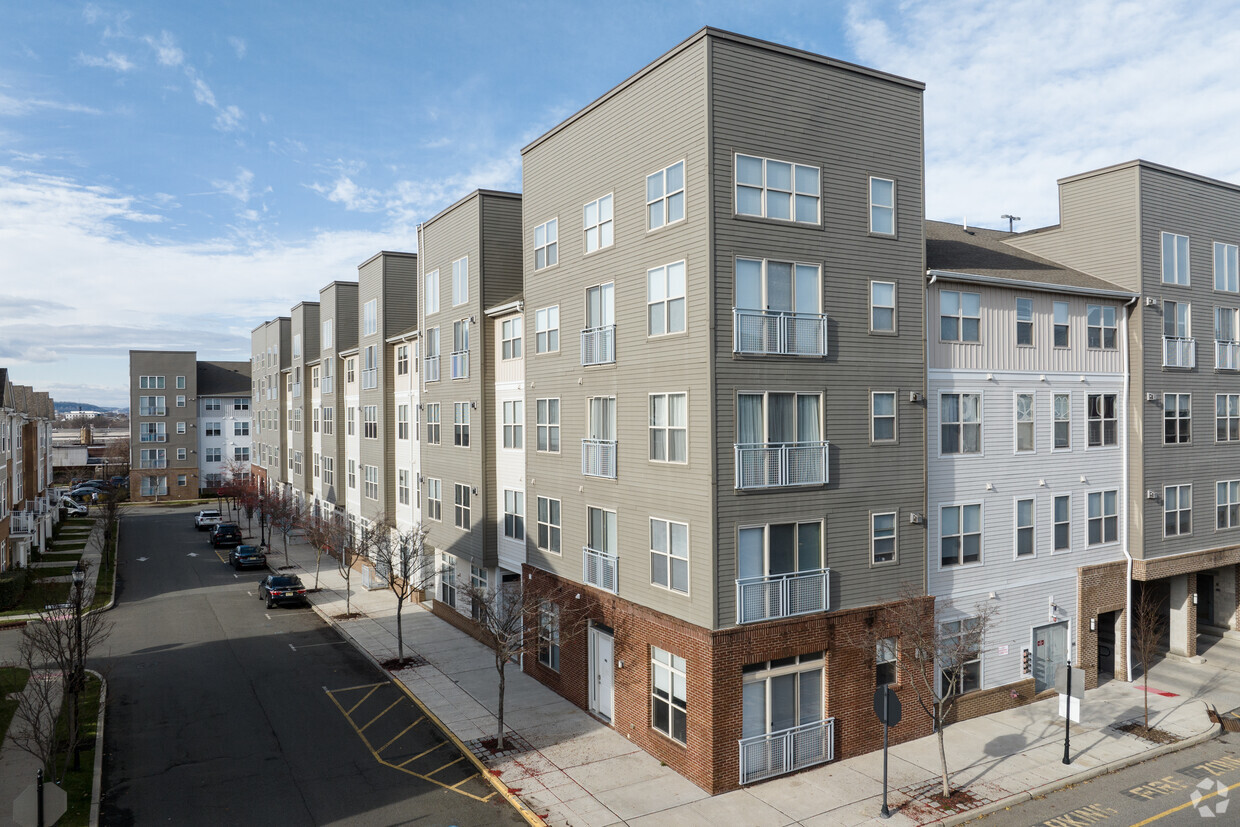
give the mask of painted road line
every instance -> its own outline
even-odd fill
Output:
[[[458,758],[448,763],[443,765],[427,774],[428,778],[464,760],[464,756],[458,756]]]
[[[346,643],[348,641],[340,640],[341,641],[336,641],[312,644],[304,644],[299,647],[292,644],[288,644],[293,651],[297,651],[300,649],[312,648],[320,646],[338,645]]]
[[[1240,769],[1240,757],[1226,755],[1209,761],[1179,770],[1180,773],[1192,778],[1199,779],[1210,777],[1218,777]]]
[[[381,753],[396,741],[407,733],[424,720],[426,716],[422,715],[416,720],[382,746],[377,748],[377,752]]]
[[[1119,814],[1118,810],[1098,804],[1092,804],[1063,814],[1039,823],[1036,827],[1083,827],[1107,820]]]
[[[1200,806],[1202,802],[1206,801],[1219,795],[1219,790],[1206,795],[1203,795],[1195,801],[1191,800],[1174,808],[1170,809],[1146,819],[1131,826],[1132,827],[1144,827],[1165,817],[1194,806]],[[1240,782],[1224,788],[1227,792],[1240,786]]]
[[[387,685],[385,684],[376,684],[353,706],[344,713],[351,719],[352,714],[381,686]]]
[[[1189,788],[1191,784],[1177,779],[1174,775],[1168,775],[1163,777],[1121,792],[1131,798],[1146,801],[1176,793]]]
[[[359,732],[363,732],[381,718],[388,712],[395,707],[400,704],[403,699],[398,696],[395,701],[358,730]]]
[[[428,754],[433,751],[450,744],[448,741],[443,741],[430,748],[402,762],[396,766],[403,768],[410,763]]]

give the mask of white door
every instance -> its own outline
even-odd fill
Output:
[[[1033,630],[1033,670],[1035,681],[1035,693],[1054,687],[1057,667],[1067,663],[1068,649],[1068,622],[1063,622],[1037,627]]]
[[[613,665],[614,641],[611,634],[593,626],[589,631],[589,654],[591,666],[590,703],[590,711],[611,722],[614,712],[613,696],[614,688],[614,676]]]

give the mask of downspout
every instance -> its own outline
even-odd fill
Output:
[[[1121,547],[1126,560],[1125,609],[1126,622],[1125,643],[1126,681],[1131,683],[1133,679],[1131,651],[1132,631],[1132,584],[1133,560],[1129,547],[1129,528],[1130,516],[1126,511],[1131,504],[1129,498],[1129,435],[1131,431],[1131,424],[1126,421],[1123,433],[1122,460],[1122,496],[1126,506]],[[1128,325],[1128,316],[1126,312],[1121,319],[1124,345],[1122,352],[1122,408],[1127,418],[1130,414],[1128,407],[1129,393],[1131,383],[1127,329]],[[1125,307],[1130,307],[1137,302],[1138,297],[1134,296]]]
[[[924,515],[925,537],[923,581],[923,592],[929,596],[929,576],[931,555],[929,545],[931,540],[929,529],[930,522],[929,471],[930,458],[929,435],[929,413],[931,403],[929,393],[929,355],[931,351],[931,312],[930,307],[931,287],[937,280],[937,272],[927,271],[929,278],[924,292],[923,309],[923,368],[924,372],[923,391],[923,399],[926,407],[923,416],[923,487],[926,498]]]

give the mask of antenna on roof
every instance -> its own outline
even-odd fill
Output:
[[[1000,218],[1009,220],[1009,231],[1010,233],[1014,232],[1014,222],[1021,219],[1021,217],[1008,214],[1004,214]]]

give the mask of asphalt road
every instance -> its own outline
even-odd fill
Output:
[[[194,529],[189,509],[136,509],[125,516],[121,530],[120,581],[112,636],[88,662],[107,677],[109,694],[105,732],[102,825],[172,823],[180,825],[319,824],[517,825],[525,823],[397,687],[306,607],[265,608],[255,589],[265,571],[233,572]]]
[[[1181,825],[1219,825],[1240,824],[1240,734],[1229,734],[1200,745],[1166,755],[1049,795],[975,821],[970,825],[1019,825],[1023,827],[1147,827],[1177,827]]]

